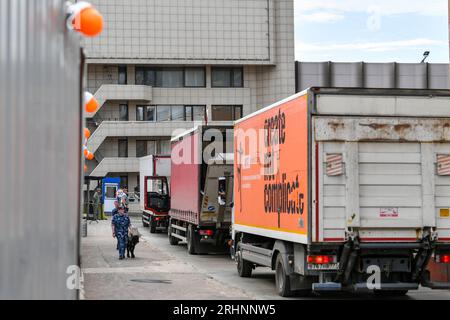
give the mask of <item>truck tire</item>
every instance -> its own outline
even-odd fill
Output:
[[[172,236],[171,220],[169,220],[169,225],[167,231],[168,229],[168,236],[170,245],[174,246],[178,244],[180,240],[177,238]]]
[[[251,277],[253,268],[253,265],[249,262],[248,261],[243,259],[241,250],[239,249],[236,253],[237,268],[238,274],[241,277],[247,278]]]
[[[283,297],[288,297],[292,296],[294,292],[290,290],[290,281],[289,277],[286,273],[286,270],[284,261],[280,252],[277,256],[276,260],[275,269],[276,273],[275,276],[276,288],[279,295]]]
[[[157,222],[155,220],[153,216],[150,216],[150,226],[149,224],[150,228],[150,233],[152,234],[156,233],[156,226]]]
[[[194,229],[192,224],[189,224],[188,228],[187,229],[187,236],[186,234],[187,242],[187,249],[189,254],[193,255],[197,254],[197,238],[193,229]]]

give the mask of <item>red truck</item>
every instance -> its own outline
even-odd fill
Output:
[[[231,126],[202,126],[186,132],[172,140],[171,193],[171,199],[170,218],[168,232],[169,241],[171,245],[176,245],[181,241],[187,242],[187,247],[189,254],[220,252],[228,251],[227,242],[230,238],[231,215],[233,183],[233,131]]]

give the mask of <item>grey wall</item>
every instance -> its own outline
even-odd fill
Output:
[[[67,266],[78,264],[79,254],[80,187],[81,167],[81,119],[80,94],[80,60],[79,37],[66,30],[64,0],[0,0],[0,193],[1,197],[0,206],[0,299],[77,299],[77,292],[66,288]]]
[[[88,58],[135,59],[143,59],[149,61],[159,60],[174,63],[177,59],[187,63],[191,60],[215,63],[220,60],[227,63],[231,63],[236,60],[246,60],[250,62],[273,61],[270,52],[270,33],[269,16],[273,13],[268,9],[272,0],[139,0],[131,5],[129,0],[92,0],[105,17],[105,31],[97,38],[89,39],[85,42]]]
[[[391,88],[414,89],[450,89],[450,68],[448,64],[437,64],[419,63],[415,64],[397,63],[366,63],[362,62],[348,63],[324,62],[296,62],[296,90],[298,92],[313,86],[332,87],[351,87],[374,88]]]

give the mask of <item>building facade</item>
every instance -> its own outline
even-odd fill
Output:
[[[170,152],[170,139],[176,130],[190,129],[197,123],[230,122],[283,98],[295,93],[294,40],[294,23],[293,0],[142,0],[138,1],[116,0],[93,0],[105,18],[105,29],[100,37],[88,40],[84,43],[87,67],[87,86],[97,99],[101,106],[96,113],[88,116],[88,125],[93,133],[88,145],[89,149],[96,155],[96,160],[89,164],[88,175],[97,177],[110,176],[120,176],[123,184],[133,191],[138,185],[138,158],[150,154],[166,154]]]

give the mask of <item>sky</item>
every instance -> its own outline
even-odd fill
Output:
[[[430,51],[430,56],[426,61],[436,63],[449,63],[448,0],[294,0],[295,14],[296,61],[332,61],[403,62],[413,63],[422,61],[424,51]]]

